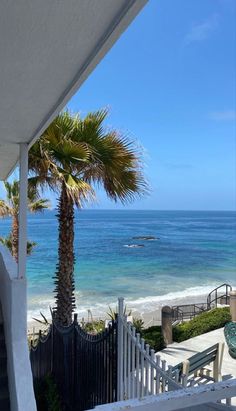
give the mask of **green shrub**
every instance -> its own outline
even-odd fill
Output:
[[[191,320],[178,325],[173,328],[173,341],[180,342],[188,339],[205,333],[219,328],[224,327],[225,324],[231,320],[230,312],[228,306],[223,308],[216,308],[208,312],[203,313]]]
[[[150,345],[150,347],[156,351],[160,351],[161,350],[165,347],[163,337],[161,331],[161,326],[152,326],[146,329],[141,332],[141,337],[144,338],[146,343]]]
[[[135,328],[137,333],[141,333],[144,329],[144,321],[142,319],[134,317],[133,320],[133,325]]]
[[[105,329],[105,321],[101,320],[93,320],[93,321],[85,323],[82,326],[83,330],[88,333],[93,334],[98,334],[104,331]]]
[[[58,392],[57,387],[52,377],[53,376],[47,376],[41,380],[34,383],[34,388],[37,406],[37,410],[40,411],[61,411],[62,409],[60,403],[59,395]]]

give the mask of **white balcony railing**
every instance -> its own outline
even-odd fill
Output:
[[[216,403],[218,401],[230,398],[236,396],[236,379],[232,379],[226,381],[204,385],[166,392],[162,394],[149,396],[139,399],[134,399],[98,406],[94,409],[97,411],[172,411],[178,410],[191,411],[224,410],[236,409],[226,406],[228,405]]]

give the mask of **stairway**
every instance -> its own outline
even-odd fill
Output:
[[[8,385],[7,366],[7,355],[5,341],[4,333],[4,329],[1,310],[1,306],[0,308],[0,411],[10,411],[10,402]]]

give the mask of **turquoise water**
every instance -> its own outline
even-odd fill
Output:
[[[115,302],[118,296],[124,296],[132,306],[136,306],[143,311],[148,311],[152,305],[165,300],[166,296],[170,298],[202,294],[224,282],[236,285],[236,212],[139,211],[106,211],[84,210],[76,213],[75,238],[75,252],[76,258],[75,275],[78,312],[83,314],[89,307],[97,313],[106,311],[109,303]],[[28,216],[28,237],[37,243],[34,253],[29,257],[27,266],[29,309],[29,318],[38,314],[40,310],[47,311],[49,306],[53,304],[52,292],[54,288],[52,277],[54,273],[57,257],[57,222],[54,211],[48,211],[42,214]],[[0,235],[4,235],[8,232],[10,220],[0,220]],[[132,237],[149,235],[156,237],[156,240],[137,240]],[[131,245],[144,245],[141,247],[128,247]]]

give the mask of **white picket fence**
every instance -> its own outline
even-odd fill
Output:
[[[155,354],[154,350],[149,347],[136,331],[134,326],[127,322],[127,317],[124,313],[124,299],[119,297],[118,320],[118,401],[126,400],[136,398],[141,398],[145,396],[162,393],[169,391],[181,389],[186,386],[186,376],[182,375],[179,383],[179,370],[173,371],[171,366],[167,366],[165,361],[160,359],[160,356]]]

